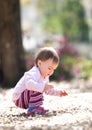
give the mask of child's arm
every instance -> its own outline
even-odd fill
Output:
[[[47,84],[46,83],[44,90],[44,92],[49,91],[53,89],[53,85]]]
[[[54,96],[58,96],[62,97],[63,96],[67,96],[69,94],[64,90],[60,90],[52,89],[50,90],[45,92],[46,94]]]
[[[40,81],[40,77],[41,78],[38,72],[34,71],[31,72],[29,72],[25,73],[24,84],[25,82],[26,89],[40,92],[43,92],[51,90],[53,87],[53,85],[49,84],[47,83],[49,83],[49,79],[47,77],[46,82],[42,81],[44,80]]]

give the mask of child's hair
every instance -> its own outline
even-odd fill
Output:
[[[37,66],[38,60],[45,61],[49,59],[53,59],[53,62],[58,63],[59,63],[59,57],[57,53],[54,48],[50,47],[44,47],[40,49],[36,55],[35,59],[35,63]]]

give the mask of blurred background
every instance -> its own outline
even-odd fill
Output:
[[[34,56],[37,50],[41,47],[47,46],[51,46],[55,48],[60,57],[60,63],[58,68],[55,72],[53,76],[51,76],[51,80],[55,82],[76,80],[77,81],[81,79],[86,81],[90,79],[92,80],[92,0],[19,0],[8,0],[0,2],[0,34],[0,82],[1,86],[9,87],[13,87],[21,77],[25,71],[29,70],[34,64]]]

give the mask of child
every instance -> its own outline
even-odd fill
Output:
[[[44,93],[51,95],[58,96],[65,96],[67,95],[66,91],[62,91],[54,89],[53,85],[49,84],[49,77],[53,74],[54,70],[58,67],[59,61],[59,57],[55,50],[53,48],[49,47],[43,47],[45,48],[41,48],[37,54],[35,59],[35,63],[34,67],[30,69],[30,70],[26,72],[16,85],[14,89],[13,96],[13,101],[17,107],[18,107],[22,108],[27,109],[27,115],[40,114],[44,114],[48,112],[48,110],[46,110],[42,107],[44,99],[43,94]]]

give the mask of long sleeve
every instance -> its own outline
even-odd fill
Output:
[[[45,83],[43,82],[39,82],[41,81],[37,82],[38,81],[34,80],[34,77],[30,75],[27,75],[25,80],[27,81],[25,83],[26,89],[40,92],[43,92],[45,85]]]
[[[51,90],[44,92],[48,95],[59,96],[60,96],[60,92],[62,92],[60,90],[52,89]]]
[[[16,85],[13,92],[13,100],[17,100],[23,91],[26,89],[34,91],[43,92],[44,90],[45,85],[48,81],[48,77],[47,79],[43,80],[37,67],[36,66],[34,67],[30,70],[24,73],[23,77],[22,77]]]
[[[43,92],[45,85],[46,84],[49,82],[49,78],[47,77],[46,79],[42,79],[42,78],[39,71],[37,67],[33,67],[35,68],[30,71],[26,73],[25,74],[25,83],[26,89],[40,92]]]

